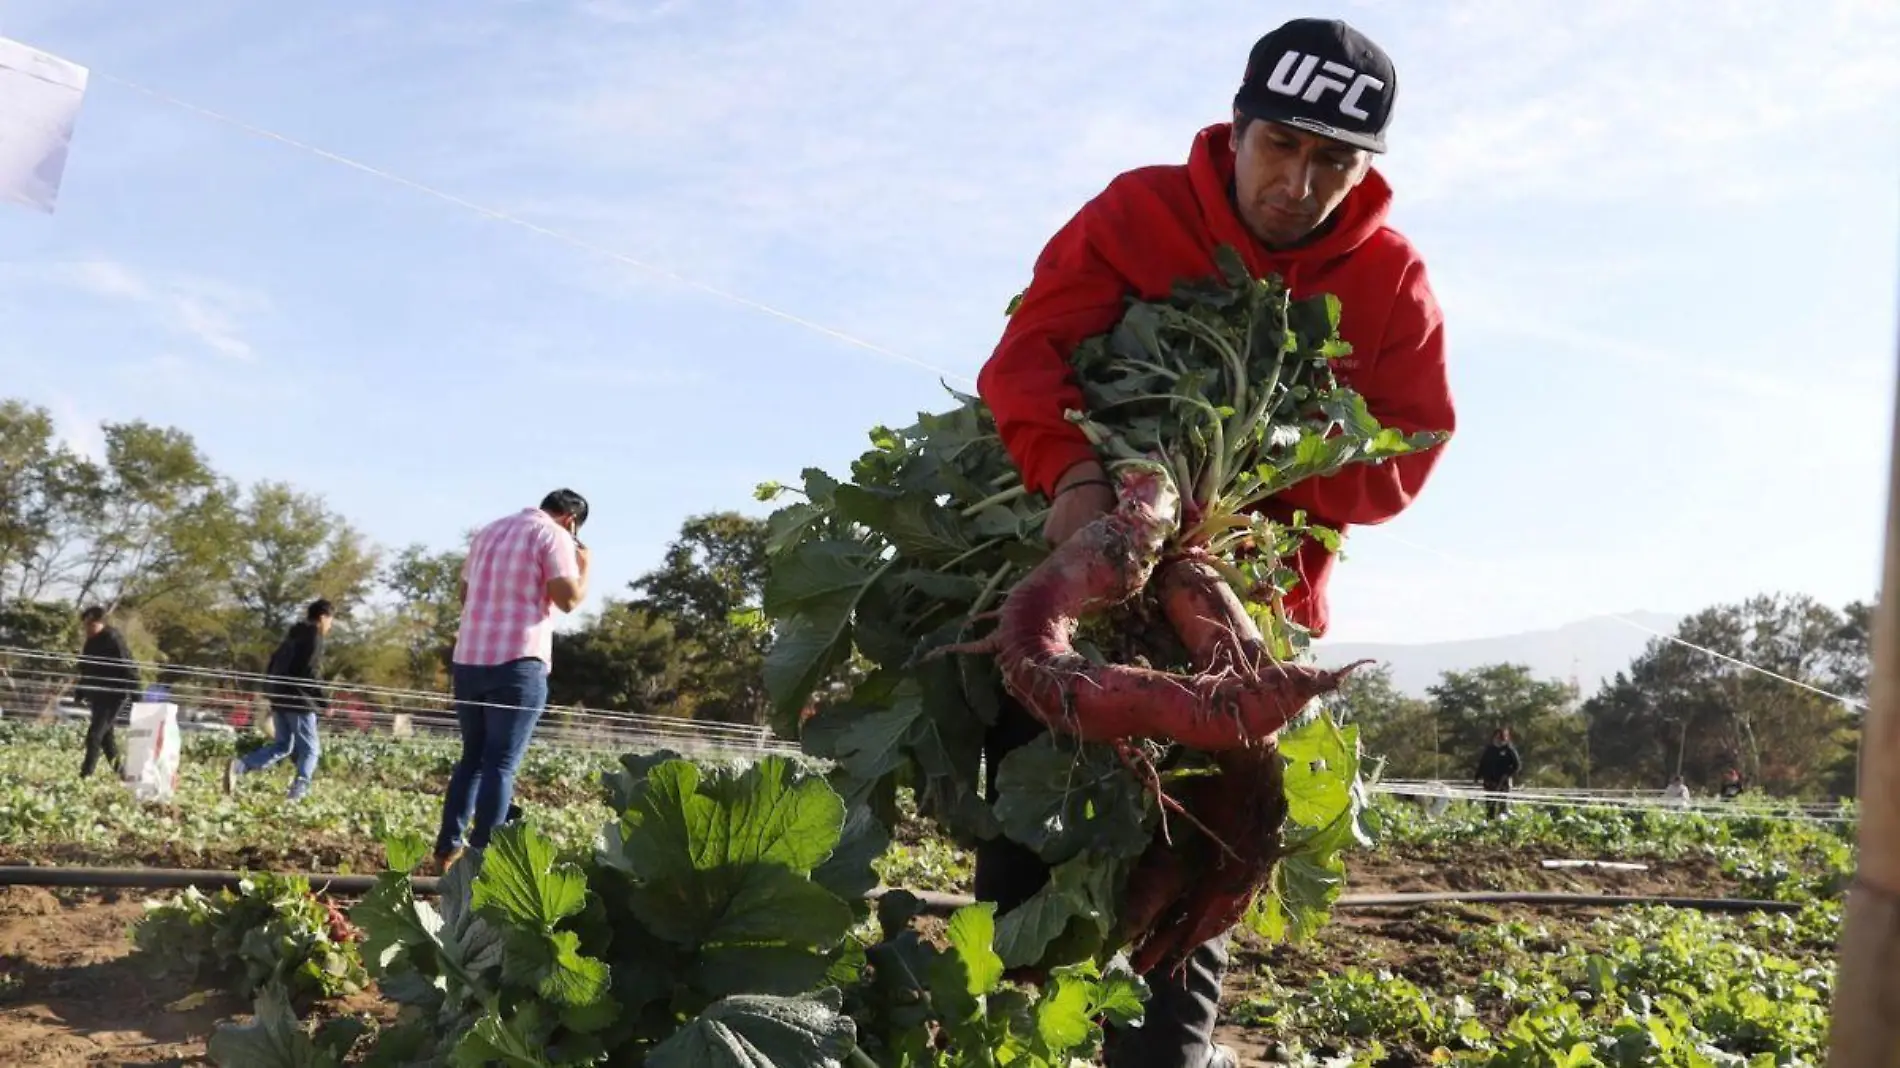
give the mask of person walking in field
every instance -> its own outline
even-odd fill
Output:
[[[74,695],[88,707],[89,713],[80,778],[93,776],[101,755],[116,774],[123,774],[123,761],[115,733],[115,719],[129,707],[138,691],[141,681],[139,667],[123,635],[109,623],[106,608],[91,605],[80,614],[84,637]]]
[[[510,810],[515,775],[547,700],[555,612],[572,613],[585,599],[591,557],[577,535],[588,516],[587,500],[569,489],[550,492],[539,506],[499,519],[482,529],[471,544],[459,588],[463,611],[452,657],[453,699],[463,748],[447,787],[434,854],[436,872],[446,872],[467,848],[485,849],[493,830]]]
[[[1509,726],[1499,726],[1494,732],[1492,740],[1481,753],[1473,776],[1492,797],[1485,802],[1488,817],[1495,819],[1503,813],[1506,803],[1502,798],[1511,791],[1514,778],[1522,771],[1522,759],[1511,738]]]
[[[333,623],[334,609],[330,600],[318,599],[307,607],[304,620],[293,625],[275,649],[266,669],[266,689],[273,716],[273,737],[268,744],[228,763],[223,780],[225,794],[233,794],[242,775],[261,771],[289,757],[295,773],[286,797],[295,802],[308,794],[321,754],[317,717],[328,706],[321,674],[326,639]]]
[[[1069,362],[1076,345],[1116,324],[1130,299],[1162,300],[1182,277],[1214,275],[1216,247],[1232,246],[1256,276],[1278,273],[1297,299],[1332,292],[1343,304],[1339,331],[1353,351],[1334,362],[1340,380],[1362,394],[1375,418],[1404,432],[1455,430],[1454,406],[1447,378],[1443,319],[1417,249],[1386,222],[1393,191],[1370,161],[1384,151],[1397,88],[1394,64],[1380,47],[1345,22],[1298,18],[1268,33],[1252,47],[1229,120],[1198,131],[1184,164],[1145,167],[1119,175],[1047,242],[999,344],[979,374],[978,391],[995,416],[1000,436],[1029,489],[1053,501],[1043,530],[1058,545],[1117,505],[1101,459],[1068,412],[1086,407]],[[1110,1032],[1105,1059],[1112,1068],[1217,1068],[1235,1063],[1232,1051],[1211,1042],[1228,958],[1224,934],[1197,948],[1179,973],[1148,975],[1153,996],[1141,1027]],[[1298,509],[1333,529],[1389,521],[1416,499],[1443,450],[1436,449],[1299,483],[1268,503],[1265,514],[1285,522]],[[1049,878],[1049,868],[1029,849],[1001,836],[978,845],[975,895],[1006,913],[1030,898]],[[1308,539],[1290,562],[1301,581],[1284,602],[1292,619],[1318,637],[1328,626],[1327,584],[1334,557],[1317,539]],[[1047,728],[1011,700],[984,737],[990,799],[995,800],[995,770],[1007,753],[1035,739]]]

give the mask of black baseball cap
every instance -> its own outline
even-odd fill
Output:
[[[1234,106],[1242,116],[1285,124],[1378,154],[1386,151],[1385,134],[1397,92],[1396,72],[1388,55],[1368,38],[1340,20],[1295,19],[1268,33],[1254,45]]]

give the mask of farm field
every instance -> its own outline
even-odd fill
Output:
[[[1838,910],[1833,902],[1851,865],[1847,825],[1612,811],[1519,809],[1498,822],[1456,809],[1434,822],[1403,802],[1381,800],[1372,812],[1377,846],[1349,853],[1347,893],[1452,889],[1569,890],[1767,898],[1803,903],[1798,914],[1735,916],[1655,908],[1614,910],[1468,905],[1343,910],[1304,944],[1268,944],[1249,932],[1237,936],[1222,1032],[1250,1064],[1745,1065],[1816,1063],[1823,1048]],[[172,805],[138,806],[114,782],[77,783],[73,731],[9,725],[0,728],[0,862],[373,872],[384,864],[383,836],[428,831],[450,751],[435,744],[339,739],[330,746],[312,798],[288,807],[268,773],[227,799],[215,787],[230,742],[194,741]],[[210,1064],[205,1047],[219,1021],[245,1018],[250,1002],[190,974],[152,975],[152,952],[136,952],[129,931],[158,893],[0,888],[0,1064]],[[561,852],[586,852],[611,814],[599,778],[615,766],[611,757],[536,748],[521,781],[527,819]],[[966,892],[968,856],[908,822],[875,867],[885,886]],[[313,1003],[311,1016],[395,1023],[398,1014],[371,989]],[[1543,869],[1545,858],[1636,860],[1647,870]]]

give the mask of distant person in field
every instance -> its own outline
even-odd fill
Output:
[[[1509,726],[1500,726],[1494,732],[1492,740],[1480,754],[1474,777],[1493,798],[1486,800],[1487,815],[1494,819],[1503,812],[1505,805],[1501,795],[1509,795],[1514,778],[1522,771],[1522,759],[1513,743]]]
[[[1027,489],[1050,500],[1043,536],[1058,546],[1117,506],[1117,490],[1097,449],[1070,414],[1087,407],[1069,361],[1079,343],[1116,325],[1133,297],[1155,301],[1168,295],[1182,278],[1214,275],[1217,247],[1232,247],[1256,277],[1277,273],[1300,300],[1329,292],[1343,302],[1338,332],[1353,351],[1333,362],[1340,380],[1360,393],[1379,423],[1405,431],[1454,431],[1456,419],[1448,378],[1444,319],[1419,252],[1389,219],[1394,190],[1374,163],[1385,150],[1399,86],[1392,59],[1374,42],[1344,21],[1298,17],[1266,33],[1250,49],[1228,114],[1194,133],[1184,162],[1138,167],[1113,178],[1049,239],[994,352],[978,375],[977,388]],[[1183,970],[1146,976],[1153,993],[1142,1027],[1109,1029],[1103,1060],[1112,1068],[1212,1068],[1236,1064],[1234,1052],[1211,1041],[1229,957],[1226,933],[1197,947]],[[1335,530],[1389,521],[1404,511],[1422,490],[1444,450],[1436,449],[1301,482],[1262,504],[1262,513],[1283,523],[1298,511]],[[1001,835],[977,845],[974,895],[1008,916],[1049,880],[1051,867],[1033,851]],[[1320,539],[1308,539],[1287,562],[1300,577],[1283,606],[1292,619],[1318,637],[1329,627],[1328,581],[1335,557]],[[983,741],[991,776],[1005,755],[1047,733],[1045,725],[1008,700]]]
[[[492,832],[510,810],[515,775],[547,700],[555,612],[573,612],[585,598],[591,556],[577,535],[588,516],[588,503],[577,493],[563,488],[547,495],[540,505],[500,519],[482,529],[471,544],[460,585],[462,616],[452,659],[453,697],[463,748],[448,785],[434,854],[437,873],[445,872],[467,848],[486,849]]]
[[[1733,800],[1739,797],[1745,790],[1745,784],[1738,769],[1731,767],[1725,772],[1723,781],[1719,789],[1719,797],[1724,800]]]
[[[140,686],[140,671],[127,643],[118,629],[110,625],[106,608],[92,605],[81,613],[82,630],[84,635],[75,694],[88,708],[90,713],[80,773],[81,778],[91,778],[102,754],[115,773],[123,774],[122,755],[115,736],[115,720],[131,704]]]
[[[1678,774],[1673,776],[1664,792],[1665,800],[1673,806],[1681,808],[1688,808],[1691,803],[1691,794],[1682,776]]]
[[[273,715],[273,738],[268,744],[232,761],[226,766],[223,783],[226,794],[234,792],[240,775],[261,771],[288,757],[292,759],[295,773],[286,797],[295,802],[308,794],[321,752],[318,733],[318,717],[328,704],[320,674],[326,639],[333,623],[334,609],[330,600],[318,599],[307,607],[304,620],[293,625],[276,647],[266,669],[266,691]]]

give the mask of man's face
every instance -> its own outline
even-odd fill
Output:
[[[90,638],[96,636],[103,631],[105,624],[103,620],[91,620],[83,622],[82,627],[85,636]]]
[[[1325,222],[1370,170],[1370,153],[1278,122],[1258,120],[1245,123],[1245,133],[1234,135],[1236,197],[1242,219],[1254,236],[1271,248],[1288,248],[1300,244]],[[1235,130],[1242,122],[1236,117]]]
[[[315,626],[319,634],[327,636],[331,629],[334,617],[329,615],[319,616],[315,622]]]

